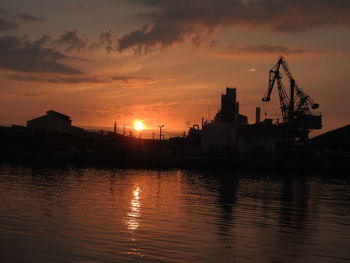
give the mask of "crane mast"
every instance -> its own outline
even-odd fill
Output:
[[[269,72],[268,90],[266,96],[262,98],[262,101],[267,102],[271,101],[271,97],[274,86],[277,86],[283,122],[282,124],[290,129],[295,129],[304,130],[303,134],[304,134],[308,134],[311,129],[322,129],[322,120],[320,115],[313,115],[311,110],[318,109],[319,105],[312,100],[310,96],[306,94],[303,90],[299,88],[293,76],[285,59],[281,56],[274,67]],[[287,93],[282,80],[284,74],[289,82],[289,94]],[[298,138],[303,140],[307,139],[307,135],[306,138]]]

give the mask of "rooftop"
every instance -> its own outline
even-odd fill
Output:
[[[53,115],[66,119],[71,119],[69,118],[71,117],[66,115],[53,110],[50,110],[46,112],[48,116],[49,115]]]

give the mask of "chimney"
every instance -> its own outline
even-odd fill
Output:
[[[256,107],[256,121],[255,122],[256,124],[261,122],[261,108],[260,107]]]

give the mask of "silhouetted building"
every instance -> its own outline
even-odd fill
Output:
[[[239,109],[238,108],[238,104],[236,100],[236,89],[234,88],[228,88],[227,86],[226,90],[226,94],[222,94],[221,97],[221,108],[218,114],[217,115],[219,121],[224,123],[229,122],[233,122],[236,120],[238,113]]]
[[[350,152],[350,125],[346,125],[346,126],[327,132],[311,139],[307,142],[307,144],[319,149],[323,151],[333,151],[346,152]]]
[[[39,129],[64,133],[72,133],[83,132],[83,129],[76,127],[72,126],[71,124],[72,122],[69,116],[63,114],[52,110],[46,111],[46,115],[41,116],[31,120],[27,121],[27,126],[28,128]]]
[[[252,153],[260,152],[274,154],[277,150],[279,145],[283,138],[283,130],[281,127],[273,125],[272,119],[265,119],[262,123],[260,119],[261,111],[260,107],[256,109],[256,117],[255,124],[249,125],[248,122],[248,118],[244,115],[239,114],[239,104],[236,99],[237,96],[235,88],[226,88],[226,94],[221,96],[221,108],[216,115],[213,121],[204,125],[202,131],[202,136],[201,147],[204,152],[229,152]]]
[[[186,141],[188,145],[191,145],[197,148],[199,148],[201,144],[202,132],[198,124],[194,124],[193,126],[189,128],[187,137],[184,132],[184,136],[186,139]]]
[[[222,94],[221,97],[221,107],[214,119],[214,122],[221,123],[228,123],[236,125],[242,125],[247,124],[248,120],[246,116],[239,114],[239,102],[237,102],[236,97],[237,97],[236,88],[232,88],[226,87],[226,94]]]
[[[265,153],[274,154],[277,152],[279,145],[282,141],[284,136],[284,132],[282,128],[273,124],[272,119],[266,119],[262,122],[260,122],[250,125],[239,126],[238,141],[237,147],[240,153]],[[259,120],[259,118],[255,121]]]
[[[236,149],[237,143],[237,127],[229,123],[212,122],[203,126],[202,134],[201,147],[204,152],[228,152]]]
[[[246,125],[248,121],[247,117],[239,114],[239,104],[236,99],[236,88],[230,88],[226,87],[226,94],[221,94],[221,107],[215,117],[213,122],[205,124],[202,131],[202,139],[201,148],[206,152],[222,152],[233,151],[237,149],[237,133],[239,125]]]

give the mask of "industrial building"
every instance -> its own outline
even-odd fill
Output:
[[[235,152],[243,154],[259,153],[264,154],[275,154],[287,140],[292,141],[295,139],[292,133],[293,129],[283,123],[277,123],[272,119],[267,118],[261,121],[261,109],[257,106],[255,122],[250,125],[246,116],[239,113],[239,102],[237,102],[237,92],[236,88],[226,88],[226,94],[221,96],[221,107],[213,121],[204,123],[201,133],[201,148],[203,152],[210,153],[222,153]],[[300,137],[301,129],[298,129],[299,134],[295,137]]]
[[[46,115],[41,116],[28,121],[27,122],[27,126],[28,128],[45,130],[54,132],[67,133],[79,133],[84,131],[83,129],[73,126],[72,127],[72,122],[69,116],[52,110],[46,111]]]
[[[206,123],[203,125],[202,134],[201,147],[204,152],[211,153],[237,152],[242,153],[248,153],[257,151],[266,153],[275,153],[277,147],[283,136],[282,129],[277,127],[272,124],[272,120],[267,119],[263,122],[260,122],[260,108],[257,108],[256,113],[256,119],[255,124],[249,125],[247,117],[239,113],[239,102],[237,102],[237,92],[236,88],[230,88],[226,87],[226,94],[221,95],[221,107],[212,122]]]
[[[323,152],[345,152],[350,153],[350,125],[346,125],[346,126],[335,129],[336,130],[329,131],[323,134],[313,138],[309,140],[307,144],[312,146],[317,149]]]
[[[278,93],[282,118],[282,122],[272,120],[267,118],[261,122],[260,118],[261,112],[260,108],[256,108],[256,119],[254,124],[248,124],[248,118],[239,113],[239,104],[237,101],[237,92],[235,88],[226,88],[226,94],[221,95],[221,107],[212,122],[206,122],[202,130],[201,147],[204,152],[234,152],[246,154],[253,153],[275,154],[279,149],[283,147],[287,148],[291,146],[296,147],[304,143],[308,140],[309,132],[314,129],[322,129],[322,116],[312,111],[319,108],[319,104],[315,103],[309,95],[305,94],[303,90],[298,87],[284,58],[280,57],[277,63],[269,72],[268,92],[261,101],[269,102],[275,85]],[[284,87],[289,86],[289,91]]]
[[[212,122],[206,123],[203,125],[202,132],[201,147],[204,152],[229,152],[237,150],[238,136],[238,127],[242,126],[247,125],[248,118],[246,116],[239,114],[239,102],[237,102],[237,92],[236,88],[232,88],[226,87],[226,94],[221,94],[221,107],[217,114]]]
[[[253,124],[239,127],[238,139],[238,143],[237,147],[240,153],[245,153],[243,154],[252,153],[262,153],[275,154],[284,138],[284,130],[279,126],[273,125],[272,120],[270,119],[266,119],[262,122],[259,122],[257,118],[255,124]],[[260,111],[260,108],[257,108],[257,111]]]

